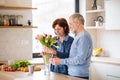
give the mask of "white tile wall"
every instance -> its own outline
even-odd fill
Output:
[[[89,31],[91,35],[93,40],[93,45],[95,49],[95,47],[99,47],[103,48],[104,52],[104,56],[107,56],[116,58],[120,58],[120,35],[119,37],[120,33],[120,30],[111,30],[97,29],[99,30],[92,29],[94,30],[90,29],[90,31],[88,28],[88,32]]]
[[[4,0],[4,5],[7,6],[21,6],[24,7],[22,6],[28,7],[32,6],[32,0]]]
[[[97,46],[99,47],[103,47],[104,51],[105,49],[105,54],[108,56],[118,58],[120,58],[120,30],[98,30],[97,33]]]
[[[21,59],[32,59],[32,29],[24,28],[8,28],[10,29],[6,28],[1,28],[0,31],[0,61],[14,59],[12,60]]]
[[[96,38],[97,34],[97,31],[94,29],[87,29],[87,30],[90,34],[92,38],[93,44],[94,49],[96,47],[98,46],[96,45],[97,43],[97,36]]]
[[[17,59],[31,59],[32,57],[32,29],[25,28],[21,29],[23,28],[0,28],[0,61],[2,60]],[[32,20],[32,10],[0,10],[0,14],[7,15],[21,15],[23,16],[21,24],[22,23],[23,25],[27,25],[27,20]],[[1,5],[7,6],[11,6],[26,7],[31,7],[32,5],[32,0],[4,0],[4,4]]]

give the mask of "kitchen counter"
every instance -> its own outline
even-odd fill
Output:
[[[35,72],[31,75],[28,74],[28,72],[16,72],[18,71],[14,72],[10,72],[0,71],[0,80],[87,80],[85,79],[79,78],[66,75],[62,74],[56,73],[51,72],[50,75],[51,76],[45,76],[44,74],[44,70],[40,70],[42,71],[37,71]]]
[[[118,64],[119,66],[120,62],[120,58],[116,58],[108,57],[92,57],[91,60],[91,62],[101,62],[111,64]]]
[[[34,59],[28,60],[31,64],[36,65],[43,65],[44,63],[43,58],[32,58]],[[8,61],[0,61],[0,64],[8,64]],[[10,60],[13,61],[14,63],[14,60]]]
[[[91,60],[91,62],[100,62],[112,64],[120,64],[120,58],[116,58],[108,57],[92,57]],[[31,60],[28,60],[33,64],[43,65],[44,63],[43,59],[41,58],[35,58]]]

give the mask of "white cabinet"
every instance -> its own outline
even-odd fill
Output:
[[[120,78],[118,78],[114,76],[108,76],[107,80],[120,80]]]
[[[120,19],[120,9],[119,11],[120,7],[120,0],[105,0],[105,25],[106,29],[111,30],[115,30],[116,28],[116,30],[120,29],[120,21],[119,23]]]
[[[103,63],[97,62],[91,62],[90,71],[90,80],[120,80],[120,65],[112,64]]]
[[[80,0],[80,13],[84,16],[85,20],[85,28],[89,28],[92,29],[90,28],[95,29],[103,28],[104,24],[104,11],[105,13],[104,6],[104,0],[96,0],[97,2],[96,3],[97,5],[97,9],[92,9],[92,5],[94,0]]]
[[[102,63],[94,62],[92,62],[90,68],[90,80],[106,80],[106,65]]]

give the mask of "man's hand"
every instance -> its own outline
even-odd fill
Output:
[[[56,57],[55,58],[51,58],[50,60],[51,64],[55,65],[59,65],[61,61],[60,62],[60,58]]]

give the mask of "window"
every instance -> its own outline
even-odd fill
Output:
[[[38,45],[41,44],[35,40],[35,36],[38,34],[48,33],[49,34],[55,35],[54,32],[54,30],[52,28],[52,23],[56,18],[63,17],[67,19],[68,21],[69,16],[75,12],[75,1],[73,0],[38,0],[40,1],[36,0],[32,0],[32,3],[33,7],[37,7],[38,8],[37,10],[33,10],[33,25],[39,26],[38,27],[38,28],[34,30],[33,31],[33,53],[38,54],[36,53],[40,53],[41,50],[39,49],[42,48]]]

